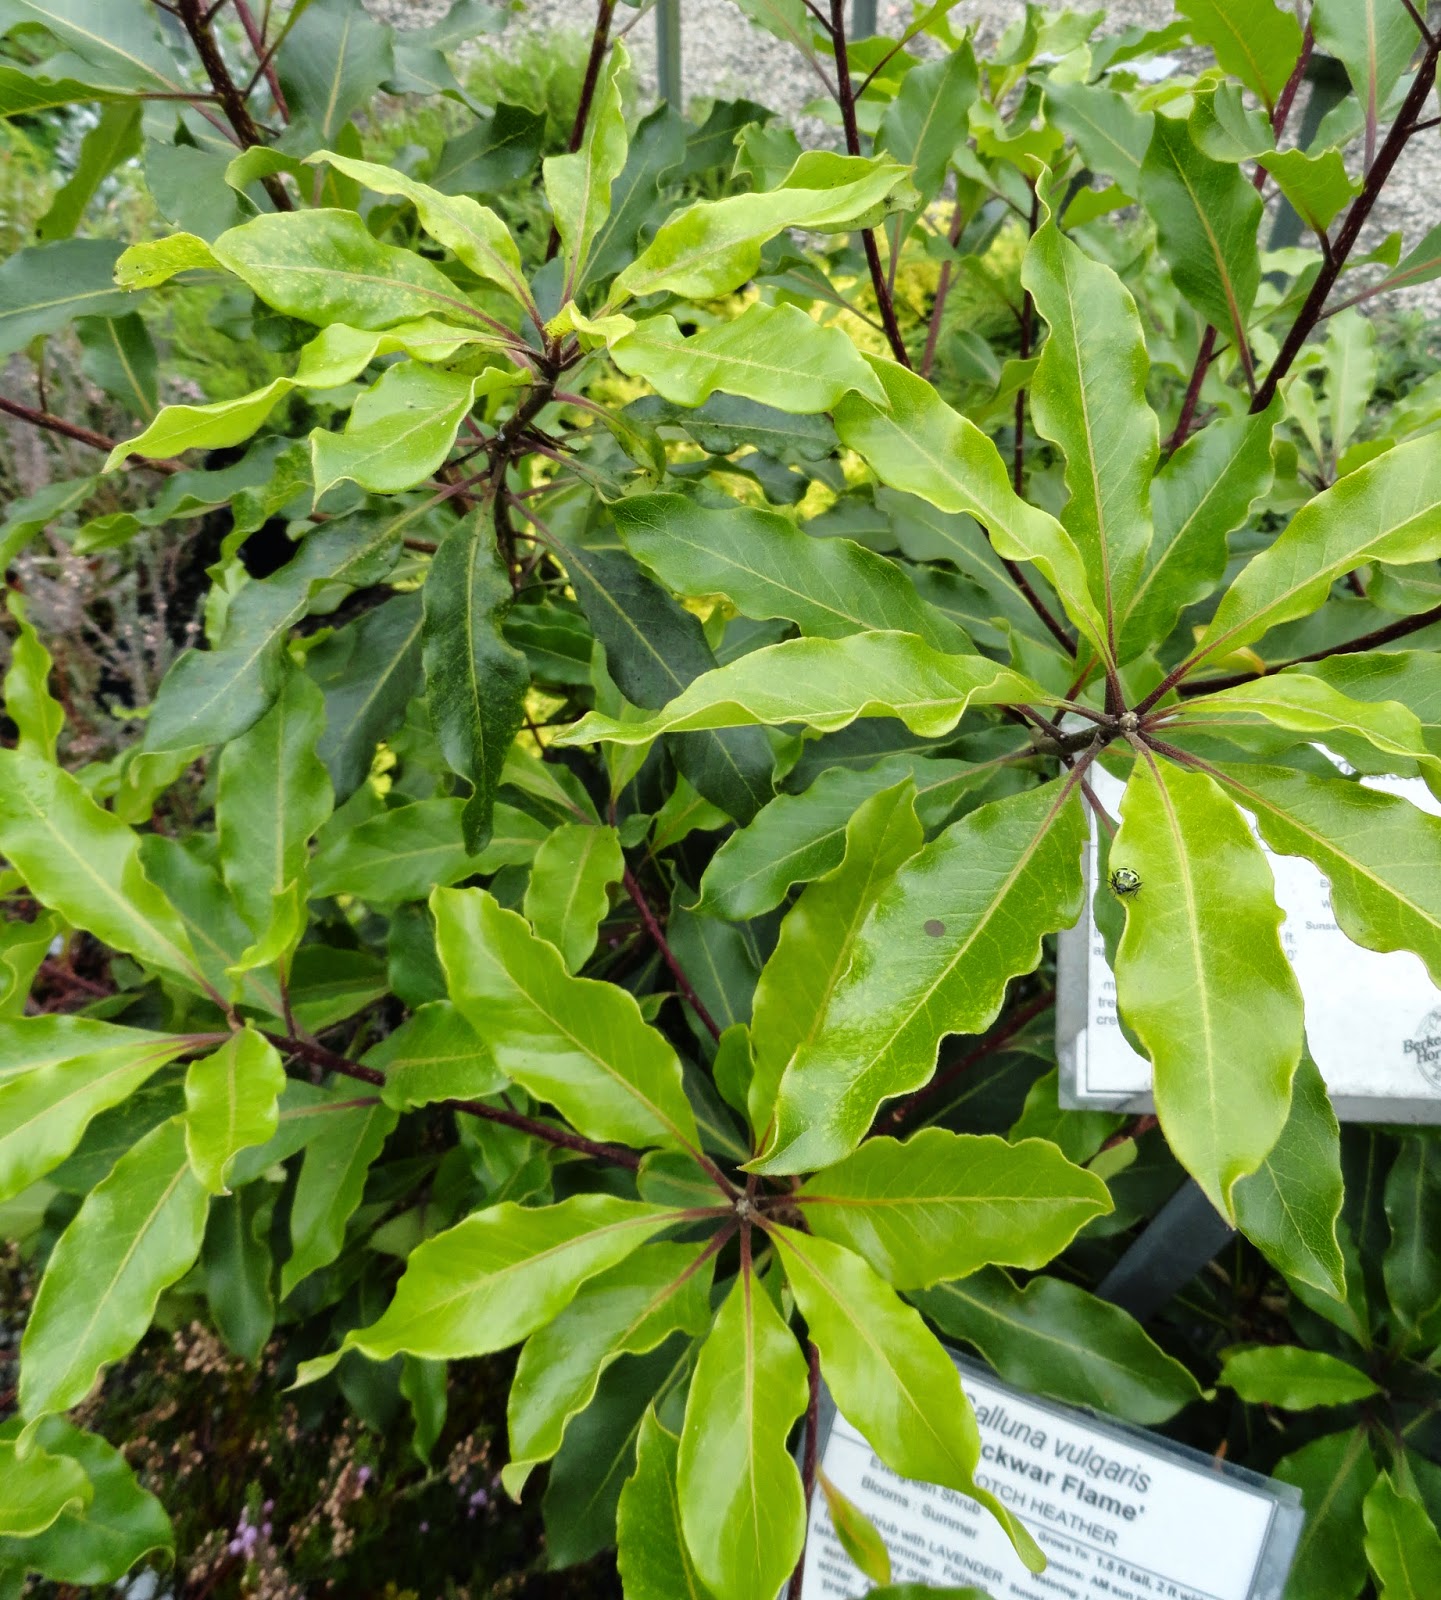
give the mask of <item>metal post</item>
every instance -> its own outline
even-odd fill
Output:
[[[1187,1179],[1128,1249],[1095,1291],[1100,1298],[1121,1306],[1143,1323],[1204,1268],[1235,1234],[1194,1181]]]
[[[873,36],[877,30],[877,0],[853,0],[851,33],[853,38],[863,38]]]
[[[680,0],[658,0],[656,8],[656,55],[659,99],[670,103],[675,110],[683,112],[682,88]]]

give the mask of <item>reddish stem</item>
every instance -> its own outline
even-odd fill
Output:
[[[49,412],[36,409],[0,396],[0,411],[57,434],[108,452],[116,448],[118,441],[94,430],[70,422]],[[169,475],[183,469],[183,463],[174,460],[136,456],[131,458],[132,464]]]
[[[807,1351],[808,1365],[808,1396],[802,1469],[807,1538],[789,1584],[787,1600],[801,1600],[810,1521],[810,1512],[817,1475],[818,1452],[820,1370],[820,1355],[814,1342],[808,1341]]]
[[[259,72],[264,75],[277,109],[287,123],[290,117],[288,105],[281,89],[273,61],[274,49],[266,49],[261,31],[249,7],[248,0],[234,0],[234,5],[250,44],[257,58]]]
[[[635,905],[647,930],[673,977],[684,999],[715,1040],[719,1041],[722,1031],[700,998],[670,947],[657,917],[633,871],[626,866],[623,878],[624,887]]]

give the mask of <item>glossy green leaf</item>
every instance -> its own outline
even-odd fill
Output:
[[[557,1318],[531,1335],[523,1348],[510,1390],[508,1412],[511,1461],[501,1472],[506,1489],[517,1498],[534,1467],[551,1458],[560,1447],[569,1421],[589,1404],[604,1371],[620,1356],[653,1350],[678,1330],[699,1338],[710,1326],[710,1262],[701,1260],[706,1246],[652,1243],[583,1285]]]
[[[996,1264],[1029,1268],[1042,1267],[1067,1247],[1081,1228],[1113,1207],[1102,1179],[1069,1161],[1049,1142],[1033,1138],[1013,1144],[995,1135],[964,1135],[929,1127],[907,1139],[871,1138],[850,1156],[804,1183],[797,1196],[810,1230],[863,1256],[889,1283],[904,1289],[924,1288]]]
[[[293,115],[307,120],[315,136],[322,144],[331,142],[354,110],[369,101],[393,69],[392,32],[344,0],[311,0],[284,35],[276,60],[279,78]]]
[[[556,738],[556,744],[580,744],[602,740],[628,745],[647,743],[664,732],[797,723],[831,733],[864,716],[898,717],[914,732],[933,739],[952,730],[970,705],[1027,703],[1046,700],[1045,691],[1009,669],[978,655],[947,655],[907,633],[865,633],[837,639],[798,639],[757,650],[699,678],[653,717],[621,722],[594,712]]]
[[[1037,1276],[1021,1287],[998,1268],[984,1268],[959,1281],[944,1283],[911,1298],[946,1334],[968,1341],[1001,1377],[1023,1389],[1074,1405],[1088,1406],[1146,1427],[1164,1423],[1202,1393],[1188,1369],[1161,1349],[1128,1312],[1061,1278]]]
[[[1211,46],[1222,69],[1238,77],[1261,98],[1268,109],[1272,107],[1289,78],[1302,48],[1301,28],[1292,14],[1267,0],[1178,0],[1177,9],[1186,20],[1191,37],[1202,44]]]
[[[185,1140],[190,1163],[195,1176],[210,1194],[225,1193],[232,1159],[244,1148],[268,1142],[278,1127],[278,1099],[287,1079],[277,1049],[259,1033],[248,1027],[236,1033],[216,1051],[191,1063],[186,1075]]]
[[[723,595],[740,614],[761,619],[776,617],[795,622],[805,635],[837,638],[871,629],[913,633],[937,650],[965,651],[968,640],[951,622],[923,600],[896,564],[847,539],[808,537],[790,518],[774,512],[735,505],[725,510],[707,508],[677,494],[629,496],[613,505],[612,515],[626,547],[674,592],[699,598]]]
[[[1249,764],[1217,769],[1237,802],[1251,812],[1268,847],[1282,854],[1303,856],[1318,865],[1329,881],[1332,905],[1340,929],[1362,947],[1383,951],[1407,949],[1422,957],[1434,981],[1441,982],[1441,856],[1441,821],[1397,795],[1380,792],[1342,778],[1324,778],[1276,767]]]
[[[847,1556],[868,1579],[877,1584],[889,1584],[892,1574],[889,1552],[875,1524],[832,1482],[822,1468],[817,1472],[817,1486],[822,1492],[832,1527]]]
[[[598,85],[579,148],[562,155],[547,156],[542,164],[543,181],[556,232],[563,244],[567,286],[575,284],[588,258],[596,236],[609,213],[612,185],[625,167],[628,145],[621,89],[622,81],[629,69],[629,56],[623,44],[617,42]]]
[[[643,321],[610,344],[610,356],[624,373],[644,379],[666,399],[687,407],[700,406],[717,391],[763,402],[783,411],[810,414],[826,411],[852,388],[879,400],[882,394],[872,372],[847,336],[839,328],[822,326],[794,306],[755,302],[734,318],[684,338],[673,316],[660,316]]]
[[[1217,1383],[1234,1391],[1240,1399],[1253,1404],[1273,1405],[1290,1411],[1355,1403],[1381,1391],[1373,1380],[1351,1364],[1325,1352],[1284,1345],[1272,1345],[1232,1351],[1224,1359]]]
[[[785,1445],[790,1427],[807,1406],[807,1367],[795,1337],[746,1263],[736,1279],[699,1354],[687,1403],[678,1461],[678,1492],[684,1539],[701,1580],[718,1600],[744,1600],[777,1593],[794,1567],[805,1540],[805,1507],[800,1475]]]
[[[308,864],[308,843],[331,813],[332,795],[329,776],[314,752],[325,727],[323,695],[308,677],[298,672],[290,674],[276,703],[252,728],[225,748],[219,763],[216,822],[221,870],[241,915],[259,940],[272,928],[278,902],[292,883],[304,882]]]
[[[824,232],[875,221],[889,209],[913,205],[916,197],[902,164],[888,160],[845,156],[826,151],[804,152],[778,188],[696,203],[664,222],[647,247],[613,282],[608,304],[612,309],[630,298],[665,292],[701,299],[729,293],[754,275],[761,261],[761,245],[789,227]]]
[[[570,976],[556,947],[533,934],[522,916],[501,908],[485,890],[436,890],[431,902],[437,924],[437,943],[453,1001],[481,1033],[502,1070],[534,1096],[555,1105],[574,1126],[593,1139],[696,1149],[700,1137],[682,1086],[680,1062],[664,1036],[644,1023],[633,995],[614,985]]]
[[[353,1349],[379,1362],[403,1351],[432,1359],[454,1359],[491,1353],[517,1343],[558,1315],[586,1282],[619,1263],[679,1217],[674,1210],[601,1194],[582,1194],[554,1206],[532,1207],[506,1203],[472,1214],[456,1226],[421,1243],[411,1253],[391,1303],[377,1323],[348,1333],[339,1352],[301,1364],[299,1380],[307,1383],[329,1371],[344,1352]]]
[[[68,1509],[81,1509],[93,1499],[94,1489],[79,1463],[69,1456],[49,1454],[41,1448],[34,1448],[22,1459],[18,1457],[13,1439],[0,1438],[0,1536],[25,1538],[44,1532]]]
[[[1249,371],[1248,321],[1261,279],[1257,235],[1263,207],[1260,196],[1234,163],[1216,161],[1198,148],[1187,123],[1159,113],[1141,174],[1140,199],[1156,224],[1159,248],[1181,293],[1207,322],[1228,335]]]
[[[907,781],[865,799],[845,825],[845,857],[834,870],[807,887],[783,921],[779,939],[756,984],[753,1019],[754,1071],[746,1095],[751,1126],[763,1145],[783,1072],[798,1049],[815,1038],[834,990],[851,965],[859,932],[877,898],[899,868],[920,849],[924,834],[914,808],[914,791]]]
[[[146,876],[139,857],[139,836],[94,802],[75,778],[41,758],[22,751],[0,750],[0,850],[21,874],[35,898],[108,945],[171,972],[194,975],[196,967],[189,936],[174,908]]]
[[[776,1172],[814,1171],[849,1154],[862,1139],[882,1101],[920,1088],[934,1072],[939,1043],[947,1033],[982,1033],[998,1015],[1009,979],[1032,970],[1040,958],[1042,937],[1074,922],[1084,902],[1079,866],[1085,823],[1077,795],[1053,783],[983,806],[947,829],[906,864],[879,897],[859,935],[850,968],[838,985],[817,1036],[788,1066],[777,1103],[777,1136],[757,1170]]]
[[[1256,1172],[1240,1180],[1233,1191],[1238,1227],[1286,1277],[1340,1301],[1346,1294],[1346,1268],[1336,1230],[1344,1196],[1337,1120],[1318,1068],[1304,1052],[1292,1082],[1292,1104],[1280,1136]]]
[[[1276,179],[1277,187],[1314,232],[1322,235],[1359,191],[1360,184],[1349,175],[1340,151],[1332,148],[1315,155],[1296,149],[1267,152],[1260,157],[1260,164]]]
[[[1231,652],[1260,638],[1271,628],[1313,612],[1339,577],[1369,561],[1411,564],[1441,557],[1441,459],[1431,439],[1423,438],[1394,448],[1356,470],[1307,503],[1275,540],[1244,568],[1223,597],[1198,646],[1198,656],[1221,650]]]
[[[211,1317],[229,1349],[251,1365],[257,1365],[275,1326],[275,1301],[272,1289],[273,1260],[270,1245],[270,1224],[274,1215],[275,1197],[264,1184],[250,1183],[235,1193],[218,1196],[212,1201],[201,1254],[205,1297]]]
[[[654,219],[663,187],[684,157],[687,125],[677,108],[664,101],[639,121],[629,142],[625,165],[612,184],[608,212],[596,233],[588,258],[577,279],[577,290],[620,271],[638,252],[638,236]]]
[[[28,1421],[75,1406],[87,1395],[101,1370],[130,1351],[149,1327],[160,1293],[191,1267],[201,1248],[208,1198],[187,1162],[184,1121],[173,1118],[142,1138],[91,1193],[56,1244],[45,1269],[22,1340],[18,1404]]]
[[[303,1278],[334,1261],[342,1249],[347,1222],[360,1203],[368,1172],[396,1124],[398,1113],[386,1104],[361,1104],[328,1112],[317,1133],[308,1138],[290,1212],[291,1253],[281,1269],[280,1294],[283,1300]],[[330,1096],[339,1103],[354,1098],[354,1085],[347,1079]]]
[[[373,191],[412,202],[423,230],[479,277],[500,286],[524,306],[533,305],[517,247],[501,218],[491,209],[464,195],[445,194],[400,172],[396,168],[351,158],[326,149],[306,158],[313,163],[323,161]]]
[[[777,1226],[769,1230],[811,1337],[821,1353],[823,1374],[840,1411],[865,1438],[883,1463],[902,1476],[940,1485],[971,1496],[995,1515],[1029,1571],[1041,1570],[1045,1559],[1024,1526],[975,1480],[981,1445],[978,1427],[954,1362],[912,1309],[859,1256],[829,1241]]]
[[[595,949],[600,924],[610,908],[610,888],[621,880],[625,865],[616,829],[568,822],[551,832],[536,852],[525,894],[524,911],[537,935],[553,944],[560,952],[567,970],[575,974],[582,968]]]
[[[32,922],[9,921],[0,928],[0,1019],[23,1015],[36,972],[49,955],[55,938],[63,931],[63,922],[53,914],[43,912]]]
[[[1355,1428],[1348,1432],[1329,1433],[1280,1460],[1273,1475],[1302,1489],[1306,1516],[1286,1592],[1288,1600],[1355,1600],[1365,1582],[1367,1562],[1364,1546],[1363,1504],[1378,1475],[1365,1428]]]
[[[115,287],[113,272],[120,249],[113,241],[94,239],[66,239],[17,251],[0,266],[0,356],[8,356],[36,338],[59,330],[79,316],[122,315],[134,307],[129,295]]]
[[[1400,0],[1317,0],[1312,18],[1317,47],[1343,63],[1364,112],[1366,129],[1364,160],[1369,168],[1374,155],[1378,124],[1392,90],[1421,43],[1417,25]]]
[[[396,1110],[407,1110],[439,1100],[482,1098],[502,1091],[506,1081],[480,1034],[449,1001],[437,1000],[420,1007],[416,1012],[363,1057],[364,1064],[384,1071],[386,1080],[380,1094],[385,1104]]]
[[[1139,316],[1131,295],[1111,269],[1091,260],[1049,220],[1033,239],[1025,257],[1023,280],[1050,330],[1030,390],[1030,406],[1037,431],[1057,445],[1065,457],[1069,498],[1061,520],[1082,554],[1091,590],[1111,620],[1127,609],[1146,563],[1151,540],[1150,483],[1159,453],[1159,425],[1145,398],[1149,361]],[[1110,643],[1114,654],[1116,624],[1109,622]]]
[[[1273,480],[1272,436],[1285,403],[1278,398],[1263,414],[1216,418],[1171,455],[1152,483],[1151,496],[1156,531],[1144,572],[1122,613],[1118,628],[1121,661],[1128,661],[1152,643],[1168,637],[1184,608],[1209,595],[1220,583],[1228,561],[1228,536],[1245,522],[1253,506],[1269,489]]]
[[[1102,654],[1106,648],[1106,628],[1091,589],[1082,557],[1070,535],[1052,516],[1020,499],[1012,489],[1009,475],[993,442],[981,430],[946,404],[925,380],[892,362],[867,357],[886,391],[886,405],[878,406],[857,394],[847,395],[833,411],[841,442],[859,453],[884,484],[915,495],[944,511],[972,515],[986,530],[997,553],[1008,560],[1034,562],[1060,596],[1070,619]]]
[[[1380,1600],[1420,1600],[1441,1591],[1441,1536],[1422,1500],[1399,1492],[1388,1474],[1379,1476],[1363,1500],[1366,1559],[1379,1584]]]
[[[55,763],[57,739],[64,725],[64,710],[49,691],[49,677],[53,662],[52,656],[27,618],[24,596],[12,589],[6,596],[8,612],[18,625],[18,636],[11,645],[9,666],[3,680],[3,700],[6,713],[18,730],[17,748],[45,762]]]
[[[1121,806],[1122,826],[1111,847],[1111,865],[1138,872],[1143,887],[1126,901],[1126,924],[1115,961],[1119,1010],[1153,1062],[1157,1112],[1171,1148],[1220,1211],[1235,1219],[1234,1186],[1257,1169],[1282,1133],[1303,1038],[1302,995],[1277,931],[1283,915],[1275,903],[1272,872],[1243,817],[1212,778],[1165,764],[1137,761]]]
[[[645,1415],[637,1440],[635,1470],[621,1491],[617,1517],[617,1563],[627,1600],[712,1600],[696,1573],[681,1527],[678,1481],[679,1437],[662,1426],[651,1409]]]
[[[1417,1328],[1441,1307],[1441,1255],[1431,1219],[1437,1215],[1437,1199],[1441,1192],[1441,1153],[1430,1139],[1422,1137],[1406,1137],[1386,1180],[1385,1206],[1391,1234],[1382,1265],[1389,1304],[1396,1317],[1408,1327]]]

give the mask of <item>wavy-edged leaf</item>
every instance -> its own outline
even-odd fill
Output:
[[[26,1538],[45,1532],[66,1510],[82,1510],[93,1498],[94,1489],[78,1462],[66,1455],[51,1455],[42,1448],[32,1448],[24,1458],[18,1457],[14,1439],[0,1437],[0,1536]]]
[[[1045,1559],[1024,1526],[976,1480],[981,1444],[978,1427],[955,1365],[913,1308],[905,1304],[862,1258],[836,1244],[779,1226],[769,1230],[811,1337],[820,1351],[824,1376],[839,1410],[870,1444],[879,1459],[902,1476],[947,1487],[968,1495],[994,1514],[1029,1571],[1041,1570]]]
[[[775,1142],[755,1167],[768,1173],[817,1170],[851,1153],[866,1133],[882,1100],[918,1089],[932,1075],[943,1036],[982,1033],[999,1012],[1009,979],[1035,968],[1044,936],[1074,922],[1084,904],[1080,860],[1086,827],[1078,796],[1054,782],[981,807],[944,831],[906,864],[879,898],[857,938],[856,952],[813,1042],[797,1055],[781,1080]]]
[[[678,494],[629,496],[612,506],[612,516],[627,548],[675,593],[696,597],[724,596],[741,614],[759,619],[780,618],[795,622],[804,635],[837,638],[869,629],[913,633],[938,650],[965,651],[969,642],[953,623],[923,600],[896,564],[848,539],[810,537],[783,514],[738,505],[712,510]]]
[[[1037,431],[1062,450],[1069,498],[1060,519],[1083,557],[1090,592],[1101,604],[1114,654],[1119,619],[1132,599],[1145,566],[1152,536],[1150,485],[1159,453],[1159,424],[1145,397],[1150,362],[1135,300],[1111,268],[1094,261],[1062,233],[1053,217],[1035,235],[1025,255],[1022,279],[1050,330],[1030,387],[1030,406]]]
[[[1268,110],[1272,108],[1289,78],[1302,48],[1301,29],[1294,15],[1267,0],[1178,0],[1177,11],[1186,19],[1191,37],[1201,44],[1211,46],[1222,69],[1238,77],[1261,98]]]
[[[1000,1268],[985,1268],[959,1281],[946,1283],[911,1298],[945,1333],[968,1341],[1001,1377],[1027,1391],[1075,1405],[1089,1406],[1146,1427],[1163,1423],[1202,1394],[1190,1371],[1158,1346],[1130,1313],[1062,1279],[1038,1275],[1021,1288]]]
[[[186,1075],[185,1141],[192,1171],[210,1194],[226,1193],[230,1165],[242,1149],[268,1142],[278,1127],[278,1100],[287,1080],[277,1049],[259,1033],[247,1027],[233,1034],[218,1050],[191,1063]]]
[[[501,1473],[506,1490],[517,1498],[534,1467],[551,1458],[561,1446],[569,1420],[589,1404],[604,1371],[619,1357],[653,1350],[678,1330],[698,1338],[710,1325],[711,1254],[705,1244],[649,1243],[607,1271],[587,1281],[557,1318],[531,1335],[522,1350],[508,1398],[508,1420],[511,1460]]]
[[[579,148],[562,155],[547,156],[542,164],[543,181],[555,228],[564,248],[567,287],[576,282],[588,258],[595,238],[610,211],[612,185],[626,165],[628,142],[621,91],[622,80],[630,68],[626,48],[617,41],[597,89]]]
[[[1066,1248],[1088,1221],[1113,1209],[1109,1193],[1102,1179],[1067,1160],[1056,1146],[1039,1138],[1012,1143],[995,1135],[962,1135],[943,1128],[926,1128],[906,1140],[871,1138],[850,1156],[808,1180],[796,1195],[811,1231],[862,1255],[892,1286],[915,1290],[967,1275],[987,1265],[1041,1268]]]
[[[694,1150],[700,1145],[695,1119],[683,1090],[680,1061],[664,1036],[644,1023],[633,995],[615,985],[570,976],[556,947],[533,933],[522,916],[502,908],[485,890],[437,890],[430,900],[437,926],[437,945],[453,1001],[481,1033],[501,1069],[530,1093],[556,1106],[572,1124],[590,1138]]]
[[[310,1382],[330,1371],[345,1351],[355,1349],[376,1362],[404,1352],[432,1359],[454,1359],[491,1353],[515,1344],[558,1316],[584,1283],[613,1267],[682,1215],[673,1209],[601,1194],[582,1194],[553,1206],[532,1207],[506,1203],[477,1212],[413,1249],[390,1305],[374,1325],[348,1333],[340,1351],[301,1364],[299,1382]]]
[[[1089,584],[1081,553],[1068,533],[1052,516],[1018,498],[994,443],[971,422],[948,406],[924,379],[893,362],[866,357],[887,393],[882,407],[852,392],[833,411],[840,440],[861,455],[883,483],[917,496],[943,511],[967,513],[985,528],[997,553],[1008,560],[1033,562],[1057,591],[1072,621],[1102,655],[1106,649],[1107,631]]]
[[[0,750],[0,850],[20,873],[34,897],[110,947],[171,972],[199,976],[189,936],[175,909],[144,873],[138,835],[94,801],[77,780],[58,767],[26,751]]]
[[[1281,193],[1314,232],[1323,235],[1334,220],[1360,191],[1361,183],[1348,174],[1343,156],[1338,149],[1330,148],[1313,155],[1298,149],[1264,152],[1258,162],[1275,178]]]
[[[594,951],[600,924],[609,910],[611,886],[621,881],[625,867],[617,830],[584,823],[565,823],[550,833],[540,846],[533,861],[524,899],[524,912],[537,934],[557,947],[569,972],[579,972]]]
[[[1393,448],[1349,474],[1307,503],[1275,541],[1247,564],[1224,595],[1199,644],[1196,659],[1219,650],[1231,652],[1258,639],[1270,629],[1315,611],[1337,578],[1369,561],[1407,565],[1441,557],[1441,454],[1432,438],[1422,438]]]
[[[364,1064],[384,1071],[386,1080],[381,1090],[382,1101],[396,1110],[407,1110],[439,1100],[479,1098],[499,1092],[507,1082],[480,1035],[449,1000],[437,1000],[421,1006],[405,1022],[363,1056]]]
[[[677,1487],[685,1542],[701,1580],[719,1600],[745,1600],[778,1592],[800,1555],[805,1537],[805,1505],[800,1475],[785,1445],[791,1425],[806,1408],[808,1388],[805,1358],[768,1293],[745,1262],[701,1349],[689,1393],[679,1451]]]
[[[622,1489],[617,1514],[617,1563],[627,1600],[713,1600],[697,1575],[681,1527],[678,1481],[679,1436],[662,1427],[652,1407],[645,1415],[637,1440],[635,1470]]]
[[[1366,1560],[1379,1583],[1380,1600],[1423,1600],[1441,1591],[1441,1537],[1426,1506],[1418,1497],[1400,1494],[1390,1476],[1383,1473],[1369,1490],[1363,1503]]]
[[[1273,1345],[1234,1350],[1226,1355],[1216,1381],[1218,1385],[1233,1390],[1242,1401],[1293,1410],[1350,1404],[1381,1392],[1375,1381],[1350,1363],[1323,1351],[1303,1349],[1292,1345]]]
[[[160,1125],[133,1147],[90,1194],[56,1244],[45,1269],[22,1340],[18,1404],[28,1421],[74,1406],[87,1395],[101,1369],[129,1352],[149,1327],[160,1293],[194,1264],[202,1243],[208,1198],[188,1163],[183,1119],[175,1118]]]
[[[865,633],[834,639],[793,639],[749,653],[699,678],[653,717],[621,722],[594,712],[556,737],[556,744],[580,744],[602,740],[628,745],[643,744],[667,732],[796,723],[831,733],[864,716],[898,717],[914,732],[932,739],[952,730],[971,705],[1022,704],[1046,700],[1045,691],[1016,672],[981,656],[944,654],[910,633]]]

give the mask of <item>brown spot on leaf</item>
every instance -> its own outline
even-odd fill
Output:
[[[928,919],[924,924],[924,932],[931,937],[939,937],[945,933],[945,924],[940,919]]]

